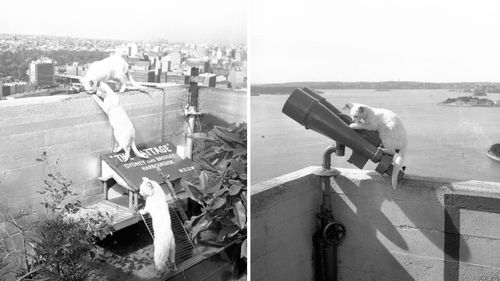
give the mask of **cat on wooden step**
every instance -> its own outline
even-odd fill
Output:
[[[143,181],[140,186],[139,194],[145,198],[145,208],[138,211],[143,215],[148,213],[151,214],[154,233],[154,260],[157,271],[162,272],[165,268],[165,264],[171,270],[176,271],[177,269],[175,262],[175,250],[176,246],[171,224],[171,220],[166,195],[158,183],[143,176]]]

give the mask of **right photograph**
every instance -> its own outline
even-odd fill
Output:
[[[250,279],[258,281],[271,280],[392,280],[427,281],[500,280],[500,31],[499,2],[486,0],[470,2],[444,1],[325,1],[315,0],[280,3],[257,0],[249,2],[250,96],[251,206]]]

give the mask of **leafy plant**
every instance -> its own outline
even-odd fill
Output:
[[[111,221],[112,217],[97,211],[92,213],[84,212],[80,201],[70,199],[78,194],[71,190],[72,181],[62,176],[60,172],[49,172],[42,188],[39,192],[44,198],[42,204],[46,211],[46,218],[35,224],[36,235],[31,239],[31,243],[33,251],[33,261],[40,270],[37,275],[52,280],[85,280],[89,271],[89,261],[93,254],[92,249],[96,241],[95,237],[103,238],[112,231]],[[45,151],[37,161],[44,161],[49,169],[51,166]]]
[[[33,255],[34,264],[41,269],[37,275],[51,280],[85,280],[89,271],[88,260],[91,256],[91,250],[95,239],[80,225],[78,221],[65,219],[63,216],[56,216],[43,221],[37,224],[35,237],[31,239],[32,247],[34,252]]]
[[[246,215],[247,177],[247,135],[246,124],[242,123],[238,127],[226,128],[216,126],[206,134],[196,136],[197,142],[194,158],[201,166],[202,170],[196,179],[189,181],[180,181],[190,198],[201,206],[201,214],[192,217],[186,224],[192,237],[219,242],[226,241],[236,236],[246,236],[246,225],[247,219]]]
[[[0,280],[6,276],[9,272],[9,264],[7,260],[9,253],[5,244],[5,240],[1,240],[0,243]]]
[[[16,232],[4,230],[2,232],[4,240],[3,241],[4,250],[7,250],[7,242],[12,248],[7,254],[6,258],[10,256],[12,258],[19,258],[16,260],[19,269],[15,270],[9,265],[9,269],[5,269],[6,273],[17,272],[19,276],[21,274],[32,271],[34,266],[30,257],[29,237],[33,232],[31,227],[20,222],[19,218],[31,215],[23,210],[19,210],[14,214],[10,207],[0,206],[0,221],[11,226]],[[3,263],[7,263],[7,259],[5,259]]]
[[[16,228],[21,235],[21,249],[16,249],[17,254],[23,258],[18,266],[17,272],[18,280],[28,279],[33,280],[85,280],[90,270],[90,261],[94,254],[92,250],[96,241],[96,237],[102,238],[111,232],[112,228],[110,224],[112,217],[97,211],[92,213],[81,211],[86,211],[79,200],[72,200],[78,194],[71,190],[72,181],[63,176],[58,172],[52,172],[56,167],[49,162],[47,154],[43,152],[41,158],[35,160],[46,163],[48,172],[44,185],[38,193],[44,196],[41,205],[45,208],[45,213],[40,215],[38,221],[32,224],[26,223],[20,224],[10,210],[1,213],[0,222],[7,222]],[[27,216],[32,214],[21,213],[22,216]],[[10,235],[12,245],[16,245]]]
[[[41,190],[36,192],[43,195],[44,201],[41,203],[49,216],[54,215],[58,216],[63,215],[68,219],[75,220],[90,234],[100,239],[102,239],[112,232],[113,230],[110,224],[113,218],[109,214],[96,211],[91,213],[87,212],[81,212],[84,208],[79,200],[70,201],[71,198],[78,195],[77,193],[71,190],[72,181],[61,175],[61,173],[57,171],[53,172],[49,170],[47,177],[44,181],[44,185]],[[47,167],[52,166],[45,151],[43,152],[41,158],[35,159],[40,162],[45,162]],[[57,159],[56,164],[58,163],[59,159]]]
[[[44,196],[44,202],[41,203],[47,212],[52,213],[57,212],[76,213],[80,210],[81,206],[81,202],[78,200],[72,203],[71,202],[64,204],[62,204],[68,197],[77,195],[77,193],[73,192],[70,188],[72,181],[62,176],[60,172],[54,172],[56,173],[49,172],[47,175],[47,179],[44,180],[44,185],[41,191],[36,192]],[[47,153],[44,151],[42,154],[41,158],[35,159],[40,162],[44,162],[50,168],[50,163],[48,159]],[[58,163],[59,159],[55,162]]]

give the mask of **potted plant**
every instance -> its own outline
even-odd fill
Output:
[[[225,128],[216,126],[206,134],[198,134],[195,138],[197,142],[194,158],[201,166],[201,172],[194,179],[180,181],[189,197],[200,205],[201,213],[192,217],[186,224],[192,238],[202,243],[221,246],[238,239],[242,242],[246,239],[247,179],[247,153],[246,144],[247,136],[246,123],[230,128]]]

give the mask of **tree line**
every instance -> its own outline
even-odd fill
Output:
[[[47,57],[53,60],[56,65],[63,65],[70,64],[77,61],[80,64],[86,64],[94,61],[103,59],[109,55],[107,52],[97,51],[88,51],[84,50],[80,51],[72,50],[52,50],[48,51],[33,49],[24,49],[14,52],[10,51],[0,52],[0,78],[9,77],[11,81],[24,81],[28,80],[27,71],[31,62],[43,57]]]

